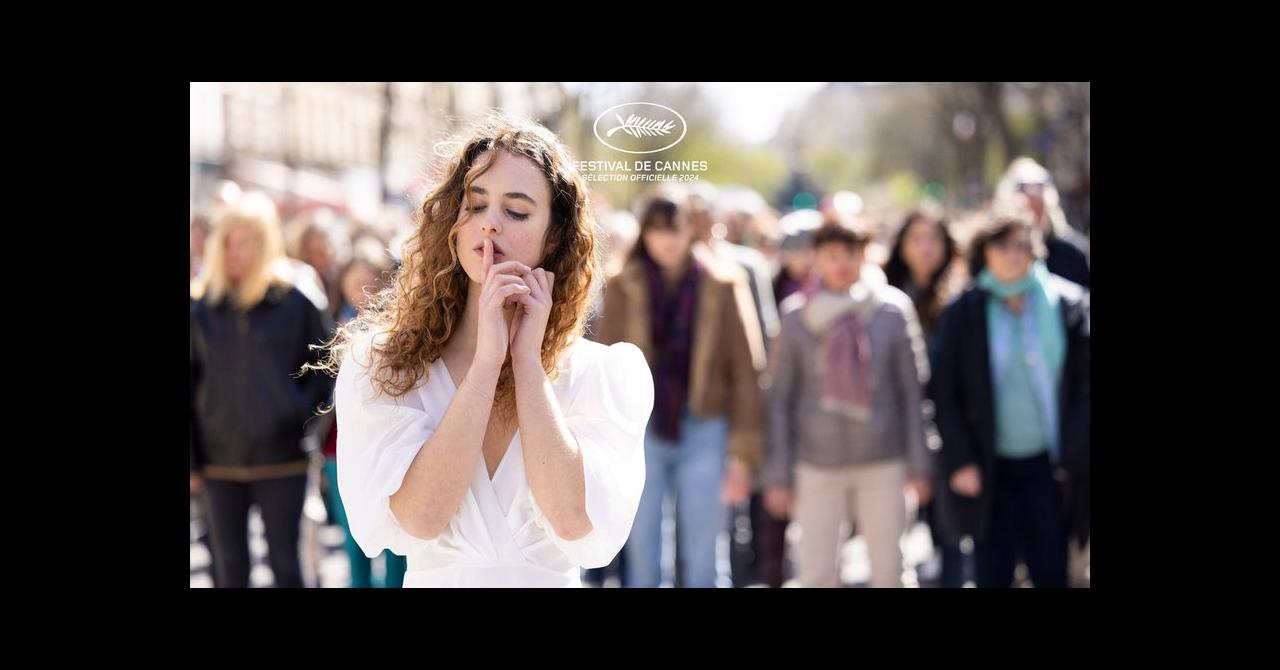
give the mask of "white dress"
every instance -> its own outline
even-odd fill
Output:
[[[580,569],[606,566],[626,542],[636,514],[645,480],[644,434],[653,405],[654,390],[650,370],[640,349],[626,342],[608,346],[582,339],[575,340],[563,357],[560,376],[552,382],[554,394],[583,455],[587,513],[594,530],[574,542],[558,537],[536,503],[528,486],[518,429],[491,481],[483,458],[478,461],[470,486],[449,526],[432,541],[413,537],[400,526],[390,509],[390,496],[399,489],[410,464],[436,428],[457,389],[442,359],[432,362],[427,379],[399,398],[375,394],[369,364],[370,335],[356,341],[340,369],[335,388],[338,487],[353,537],[368,557],[375,557],[385,548],[408,558],[404,587],[581,587]]]

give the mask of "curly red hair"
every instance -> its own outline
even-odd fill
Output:
[[[544,257],[539,265],[555,275],[552,305],[540,353],[544,370],[554,379],[563,354],[573,339],[582,335],[600,275],[595,223],[591,214],[588,188],[566,148],[553,133],[538,123],[494,113],[474,126],[463,143],[440,165],[437,186],[428,194],[415,216],[415,231],[405,244],[402,265],[392,283],[372,298],[367,308],[323,346],[327,353],[315,368],[335,375],[354,338],[366,333],[385,335],[374,339],[374,386],[381,392],[401,397],[428,375],[428,366],[442,355],[443,349],[463,316],[470,282],[457,255],[457,233],[464,220],[460,215],[470,184],[492,165],[498,150],[529,159],[541,170],[551,187],[551,215],[544,243]],[[514,414],[514,382],[509,357],[502,369],[496,391],[496,406],[506,416]]]

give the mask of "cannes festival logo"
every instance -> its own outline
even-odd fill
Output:
[[[593,132],[599,141],[612,149],[629,154],[646,154],[659,152],[672,148],[682,140],[687,132],[687,125],[683,117],[673,109],[656,103],[634,102],[615,106],[606,110],[594,121]],[[678,126],[679,135],[674,135]]]

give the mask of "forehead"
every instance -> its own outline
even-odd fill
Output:
[[[826,254],[849,255],[856,254],[864,249],[864,245],[851,245],[839,240],[834,240],[823,243],[815,249],[820,254]]]
[[[1029,241],[1031,237],[1031,233],[1030,229],[1024,226],[1017,226],[1003,230],[992,236],[990,240],[992,244],[1006,244],[1016,242],[1020,243]]]
[[[670,231],[677,228],[685,228],[689,223],[689,213],[681,208],[677,208],[672,216],[672,212],[661,210],[657,210],[650,213],[650,219],[648,229],[650,231]]]
[[[938,232],[938,226],[928,219],[921,218],[917,218],[908,225],[906,233],[910,237],[934,237]]]
[[[539,200],[539,205],[544,204],[549,193],[549,185],[540,168],[529,159],[523,156],[516,156],[504,150],[498,150],[491,166],[473,181],[473,185],[481,187],[493,195],[496,189],[501,189],[498,195],[508,192],[523,192]],[[488,161],[491,151],[484,152],[478,156],[473,172]]]

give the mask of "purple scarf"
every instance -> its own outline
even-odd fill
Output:
[[[678,443],[682,416],[688,393],[697,289],[704,269],[696,259],[690,259],[690,267],[673,292],[667,292],[660,267],[645,254],[641,256],[649,288],[651,335],[656,361],[651,365],[655,389],[654,424],[659,437]]]
[[[869,373],[871,362],[870,342],[865,326],[852,312],[835,320],[825,338],[823,358],[825,366],[823,385],[823,403],[825,408],[864,420],[870,416],[871,396]]]
[[[823,357],[822,404],[824,409],[840,413],[858,420],[869,420],[872,402],[870,380],[871,360],[871,344],[864,322],[857,316],[858,304],[855,300],[839,310],[838,314],[820,320],[827,321],[824,332],[816,333],[822,337]],[[810,285],[805,292],[809,300],[831,298],[819,294],[820,286]]]

